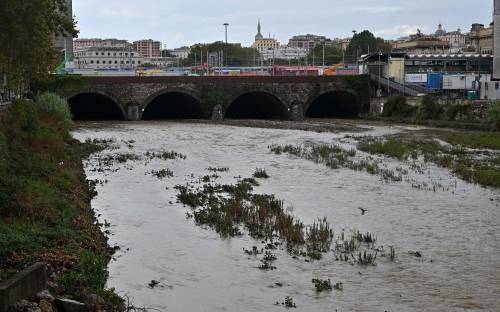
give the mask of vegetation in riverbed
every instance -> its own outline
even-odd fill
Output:
[[[316,279],[312,279],[312,283],[313,283],[317,292],[332,290],[331,280],[330,279],[326,280]]]
[[[365,159],[355,158],[357,154],[355,149],[346,150],[338,145],[324,144],[312,144],[294,146],[292,145],[272,145],[268,147],[272,152],[278,155],[283,154],[288,154],[318,163],[323,164],[332,169],[346,168],[357,171],[364,171],[370,174],[380,176],[382,180],[397,182],[402,181],[402,173],[395,170],[384,168],[380,163],[371,158],[363,158]]]
[[[496,133],[473,133],[457,132],[439,131],[431,135],[425,135],[418,137],[410,135],[381,138],[365,138],[360,141],[358,148],[363,151],[373,154],[384,155],[404,161],[410,159],[416,159],[420,157],[427,162],[433,162],[437,165],[449,169],[463,180],[485,186],[500,187],[500,164],[497,163],[498,156],[498,152],[488,153],[472,150],[467,150],[463,147],[472,148],[487,148],[496,150],[500,149],[500,136]],[[443,145],[433,138],[437,136],[440,139],[452,145],[449,146]]]
[[[145,157],[151,160],[153,159],[170,160],[181,159],[183,160],[187,158],[187,156],[177,152],[173,151],[163,151],[159,152],[149,151],[145,153]]]
[[[257,168],[254,173],[253,176],[254,178],[265,179],[269,178],[269,176],[266,171],[266,170],[261,168]]]
[[[296,304],[294,302],[293,298],[287,295],[284,301],[280,303],[281,302],[276,302],[275,305],[282,305],[288,309],[291,308],[297,308]]]
[[[152,175],[156,177],[161,180],[161,179],[170,178],[174,176],[174,172],[169,169],[162,169],[160,170],[153,170],[149,173]]]
[[[122,300],[110,291],[105,290],[106,267],[110,257],[107,240],[99,228],[89,204],[91,197],[96,194],[90,190],[91,182],[86,181],[81,161],[91,153],[102,149],[106,142],[88,141],[82,144],[72,139],[69,132],[73,123],[68,119],[68,108],[64,100],[53,95],[38,96],[35,101],[21,100],[15,102],[10,113],[0,125],[0,278],[5,278],[12,273],[38,261],[46,264],[51,281],[55,283],[54,291],[58,294],[77,299],[83,299],[79,296],[90,291],[102,296],[117,310],[122,309]]]

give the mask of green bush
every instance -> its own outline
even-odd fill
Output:
[[[442,113],[443,118],[450,121],[454,121],[457,120],[457,117],[463,116],[468,114],[469,105],[460,104],[446,103],[443,109],[443,115]]]
[[[405,118],[412,117],[414,114],[416,109],[410,105],[407,104],[406,97],[402,96],[403,95],[399,95],[390,98],[384,106],[383,113],[382,115],[385,117],[390,117]]]
[[[420,105],[418,108],[417,113],[417,118],[423,120],[432,119],[436,120],[437,119],[441,119],[444,112],[443,107],[437,103],[433,97],[429,95],[425,95],[427,96],[424,96]]]
[[[92,253],[93,252],[84,251],[81,255],[78,263],[75,269],[67,272],[58,278],[57,282],[69,293],[73,293],[77,297],[90,293],[98,293],[104,289],[107,281],[108,273],[106,269],[108,261],[104,256]]]
[[[491,130],[496,131],[500,131],[500,101],[498,101],[490,107],[487,111],[486,116],[487,114],[487,120]]]
[[[71,112],[68,104],[66,100],[58,95],[53,93],[46,92],[36,96],[34,100],[38,108],[42,114],[52,115],[53,116],[60,119],[61,121],[71,123]]]

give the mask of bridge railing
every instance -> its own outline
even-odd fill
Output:
[[[377,83],[380,81],[380,85],[385,88],[398,92],[408,96],[417,96],[423,92],[416,90],[410,85],[404,85],[400,83],[377,75],[371,74],[370,77],[371,80]]]

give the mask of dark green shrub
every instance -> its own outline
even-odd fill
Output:
[[[417,112],[417,117],[420,119],[438,119],[442,118],[442,115],[444,111],[443,107],[437,103],[433,97],[429,95],[425,95],[427,96],[424,96],[420,105]]]
[[[407,103],[406,97],[402,96],[403,95],[398,95],[391,98],[385,103],[382,116],[387,117],[405,118],[412,117],[414,114],[416,109]]]
[[[451,121],[457,120],[457,118],[459,118],[464,115],[467,115],[469,107],[468,105],[458,104],[448,103],[447,102],[443,108],[443,113],[442,115],[444,119]]]

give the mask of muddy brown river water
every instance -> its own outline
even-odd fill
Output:
[[[248,128],[224,125],[166,122],[113,123],[81,123],[73,135],[78,139],[115,139],[114,147],[92,156],[86,164],[88,179],[108,180],[97,187],[98,195],[91,203],[101,221],[110,221],[110,244],[122,247],[109,266],[110,275],[108,286],[131,298],[136,306],[165,311],[284,311],[285,307],[274,304],[289,295],[297,305],[296,311],[500,311],[500,191],[463,182],[446,170],[430,165],[414,179],[429,185],[437,183],[442,186],[437,192],[417,189],[407,182],[384,182],[376,175],[345,169],[329,169],[323,165],[287,155],[275,155],[267,149],[270,144],[337,143],[348,148],[356,146],[348,138],[351,132],[319,133],[306,131]],[[189,209],[176,201],[175,185],[182,184],[209,173],[207,167],[228,167],[230,171],[221,173],[221,183],[235,183],[235,176],[250,177],[256,168],[265,168],[270,178],[262,181],[256,192],[274,194],[283,200],[292,213],[306,223],[311,223],[319,217],[327,217],[336,235],[356,229],[377,235],[377,245],[396,247],[396,261],[377,257],[376,266],[363,266],[338,261],[330,254],[325,254],[322,260],[307,262],[302,258],[294,259],[283,250],[277,250],[276,271],[258,270],[259,260],[242,252],[259,243],[247,236],[223,239],[213,230],[199,227],[185,216]],[[188,159],[141,161],[131,161],[113,166],[113,170],[98,173],[97,157],[121,152],[142,155],[146,151],[172,150],[186,155]],[[318,293],[311,282],[314,277],[343,283],[345,289]],[[381,135],[406,130],[401,127],[391,127],[367,125],[367,135]],[[161,180],[147,173],[167,168],[173,170],[174,177]],[[153,289],[147,285],[153,279],[161,283]],[[408,166],[397,162],[387,160],[388,166]],[[413,251],[422,252],[422,258],[414,257]],[[365,215],[360,214],[360,208],[367,209]]]

